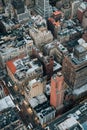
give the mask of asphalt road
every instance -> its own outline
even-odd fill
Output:
[[[31,130],[43,130],[43,129],[40,124],[39,125],[36,121],[35,123],[35,114],[34,113],[30,114],[28,113],[27,108],[25,105],[26,104],[23,104],[20,106],[21,110],[19,113],[21,118],[26,126],[28,126],[29,123],[31,123],[33,127],[33,129]]]

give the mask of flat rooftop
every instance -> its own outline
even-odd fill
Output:
[[[13,107],[14,109],[15,105],[10,97],[11,96],[7,96],[3,98],[0,100],[0,112],[4,110],[5,109],[12,107]]]
[[[79,122],[82,127],[84,126],[84,129],[82,129],[83,130],[87,130],[87,102],[83,102],[85,103],[80,104],[69,111],[62,115],[58,118],[57,118],[52,122],[47,126],[49,126],[49,130],[60,130],[62,129],[58,129],[58,126],[69,118],[73,118],[74,117],[77,122]],[[82,130],[80,129],[82,128],[78,129],[80,130]],[[69,129],[72,130],[74,129]]]
[[[9,130],[7,129],[12,130],[18,127],[22,124],[22,122],[19,117],[18,114],[15,109],[11,108],[8,108],[8,109],[0,113],[0,130],[4,130],[2,129]]]
[[[86,50],[83,46],[79,45],[75,47],[75,49],[78,53],[82,53],[86,51]]]
[[[31,42],[33,46],[33,41],[30,36],[27,36],[27,34],[24,38],[23,36],[23,39],[19,40],[21,41],[17,40],[17,36],[16,35],[18,35],[19,35],[20,38],[20,36],[19,34],[15,34],[15,35],[16,36],[8,36],[7,39],[9,37],[9,40],[5,41],[4,37],[3,36],[1,40],[0,38],[0,52],[3,56],[4,55],[12,53],[17,53],[18,49],[19,48],[26,45],[27,44],[31,44]],[[15,39],[13,39],[11,38],[15,37]]]
[[[65,121],[61,123],[57,126],[58,128],[58,130],[68,130],[66,129],[72,130],[76,129],[79,130],[83,130],[79,123],[78,122],[74,117],[71,117],[65,120]]]
[[[43,94],[40,95],[35,97],[29,100],[30,105],[37,110],[35,111],[39,111],[37,109],[39,105],[40,108],[41,104],[42,104],[42,105],[47,102],[47,97]]]
[[[38,74],[41,73],[41,64],[38,60],[37,58],[32,60],[31,60],[29,56],[26,56],[24,57],[20,59],[20,58],[13,60],[11,60],[6,63],[7,67],[8,67],[15,77],[17,79],[20,81],[21,81],[27,76],[25,75],[30,76],[28,75],[33,76],[31,74],[34,72]]]

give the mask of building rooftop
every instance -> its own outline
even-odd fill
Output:
[[[83,102],[85,103],[80,104],[64,114],[57,118],[52,122],[47,126],[49,126],[49,130],[55,130],[53,129],[57,130],[64,130],[69,129],[70,130],[74,130],[75,126],[76,128],[77,126],[78,130],[86,130],[87,129],[86,125],[87,127],[87,121],[86,123],[87,118],[87,114],[86,116],[87,110],[87,102]],[[73,123],[70,123],[71,122]],[[59,129],[58,128],[59,126]]]
[[[57,50],[61,50],[59,51],[63,53],[68,53],[68,52],[67,48],[62,45],[59,41],[55,40],[54,41],[49,43],[46,45],[45,45],[44,49],[47,49],[49,53],[49,49],[50,50],[54,48],[59,49]]]
[[[79,130],[83,130],[81,126],[80,126],[78,122],[74,117],[71,117],[65,120],[65,121],[61,123],[57,126],[58,128],[58,130],[67,130],[65,129],[71,130],[78,129]]]
[[[7,66],[14,75],[16,79],[20,80],[20,81],[24,79],[25,77],[26,76],[27,76],[33,73],[34,72],[38,73],[36,74],[41,73],[40,70],[41,72],[40,68],[41,70],[40,66],[41,68],[41,63],[39,62],[37,58],[32,60],[28,57],[30,56],[26,56],[20,59],[21,58],[19,58],[15,60],[11,60],[6,63]]]
[[[56,110],[52,107],[50,106],[45,109],[42,109],[37,115],[39,116],[37,117],[43,118],[47,115]]]
[[[73,90],[73,94],[77,96],[81,95],[83,93],[87,92],[87,84],[86,84],[81,87],[77,89],[75,89]]]
[[[22,124],[23,126],[23,124],[18,115],[18,114],[15,109],[11,108],[9,108],[6,110],[1,112],[0,115],[0,130],[4,130],[2,129],[6,130],[10,129],[9,130],[15,129],[14,130],[18,128],[19,126],[20,128]]]
[[[76,47],[75,45],[74,52],[68,55],[67,55],[71,62],[75,65],[80,65],[87,62],[87,51],[86,46],[86,44],[84,48],[84,45],[77,45]]]
[[[36,112],[36,113],[40,113],[41,110],[45,109],[50,106],[50,103],[47,101],[46,101],[41,104],[37,104],[39,105],[34,108]]]
[[[7,96],[3,98],[0,100],[0,111],[4,111],[3,110],[11,107],[13,107],[14,109],[15,105],[10,97],[11,96]]]
[[[79,45],[75,47],[75,48],[78,53],[82,53],[86,51],[86,50],[83,46]]]
[[[31,37],[27,36],[23,37],[23,41],[22,38],[19,42],[17,39],[16,33],[14,37],[13,37],[9,36],[9,40],[7,41],[6,42],[4,37],[3,36],[0,40],[0,51],[1,55],[3,55],[7,54],[7,55],[11,53],[17,53],[17,51],[18,51],[20,47],[25,46],[27,44],[31,44],[31,42],[33,46],[33,39],[32,41]],[[16,38],[12,40],[11,38],[14,38],[15,37]],[[8,38],[8,37],[7,36],[7,38]],[[28,37],[29,37],[29,38],[28,39]]]
[[[36,107],[37,109],[38,105],[42,104],[47,101],[47,99],[45,95],[43,94],[38,96],[37,96],[29,100],[30,105],[34,108]]]

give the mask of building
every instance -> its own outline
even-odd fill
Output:
[[[41,63],[37,60],[39,59],[34,59],[32,60],[28,57],[30,56],[23,56],[23,57],[11,60],[10,59],[7,63],[6,61],[6,66],[8,74],[11,78],[13,82],[17,84],[18,86],[23,87],[23,85],[29,83],[27,82],[33,79],[41,77],[43,74],[43,69]]]
[[[6,109],[10,108],[14,108],[15,106],[15,105],[12,100],[10,96],[7,96],[1,99],[0,100],[0,104],[1,108],[0,106],[0,112]]]
[[[16,15],[19,14],[24,13],[25,10],[24,5],[25,7],[24,0],[18,0],[20,1],[14,0],[12,2],[12,4],[14,9],[14,13],[16,13]]]
[[[2,0],[0,2],[0,13],[4,13],[4,4]]]
[[[20,23],[27,23],[25,22],[29,21],[30,14],[29,10],[26,9],[25,12],[17,15],[17,19],[19,22]]]
[[[44,73],[43,74],[44,76],[47,75],[47,79],[49,80],[53,74],[53,72],[54,60],[53,56],[49,56],[51,57],[44,57],[44,59],[42,61],[43,67],[43,71]]]
[[[87,48],[87,43],[85,37],[86,37],[86,33],[85,33],[81,36],[83,37],[78,40],[79,45],[83,46],[86,50]]]
[[[25,3],[27,7],[31,7],[34,6],[35,2],[34,0],[25,0]]]
[[[30,99],[29,102],[32,108],[33,109],[36,116],[39,120],[40,124],[43,126],[50,122],[51,120],[55,118],[55,114],[56,110],[51,106],[50,105],[50,104],[46,96],[44,95],[46,94],[42,94],[40,95],[39,95]]]
[[[6,75],[6,70],[1,68],[0,66],[0,80],[2,80]]]
[[[82,24],[83,28],[86,29],[87,27],[87,11],[85,11],[83,15]]]
[[[45,88],[43,81],[44,83],[43,79],[37,79],[39,80],[34,79],[30,81],[29,82],[27,86],[26,88],[25,86],[25,97],[28,101],[29,100],[34,97],[39,95],[43,94],[44,90],[44,86]]]
[[[13,26],[15,26],[14,22],[10,19],[9,20],[9,16],[6,14],[10,14],[7,12],[5,12],[5,14],[1,16],[0,21],[0,26],[1,24],[0,30],[1,28],[1,34],[4,34],[1,36],[5,35],[6,37],[6,34],[10,32],[13,28]],[[6,15],[8,16],[5,16]]]
[[[67,48],[62,45],[58,40],[55,40],[51,42],[44,46],[44,53],[51,56],[52,54],[56,60],[60,63],[62,63],[62,62],[64,55],[68,54],[68,52]],[[46,50],[48,51],[45,51]]]
[[[62,25],[62,30],[58,32],[57,37],[57,38],[60,42],[64,44],[65,43],[74,39],[80,38],[82,33],[83,33],[83,29],[80,25],[79,27],[79,24],[78,24],[74,21],[70,19],[69,20],[65,20],[64,23],[62,23],[61,27]]]
[[[64,78],[61,73],[57,73],[57,75],[54,75],[51,79],[51,86],[50,99],[50,104],[56,108],[57,109],[61,108],[63,104],[64,96]]]
[[[64,29],[63,29],[60,31],[58,31],[57,38],[61,43],[62,43],[66,42],[70,40],[70,30],[66,28]],[[74,33],[74,30],[73,31]],[[75,31],[75,33],[76,33],[76,32]]]
[[[25,35],[24,40],[16,40],[21,38],[20,37],[19,33],[18,32],[16,36],[16,33],[15,36],[11,37],[12,36],[2,37],[0,40],[0,65],[1,63],[2,67],[5,67],[5,63],[9,60],[19,57],[23,55],[27,55],[31,53],[33,46],[33,40],[27,35]]]
[[[47,102],[47,98],[44,93],[40,95],[39,95],[28,100],[28,101],[30,105],[34,110],[35,107],[37,111],[37,106],[40,105],[41,107],[40,103],[41,104],[45,103],[44,104]]]
[[[53,119],[55,118],[55,111],[56,113],[55,109],[50,106],[48,107],[44,109],[44,107],[38,114],[37,112],[37,117],[38,117],[41,124],[42,125],[43,125],[49,122]]]
[[[77,17],[79,20],[81,24],[82,22],[84,12],[87,10],[87,2],[84,2],[80,3],[80,4],[77,11]]]
[[[68,113],[63,114],[62,116],[57,118],[48,125],[49,129],[50,130],[55,130],[53,129],[58,130],[86,130],[87,128],[87,123],[86,118],[87,120],[87,115],[84,114],[87,113],[87,102],[84,102],[80,104],[75,107],[67,112]]]
[[[61,24],[60,20],[62,17],[62,12],[60,11],[57,11],[53,12],[52,16],[50,18],[49,17],[47,21],[48,29],[51,30],[52,33],[55,38],[57,38],[57,34],[61,29]]]
[[[87,44],[87,32],[86,32],[82,35],[83,41],[84,39]]]
[[[30,13],[30,11],[28,9],[29,1],[22,0],[16,1],[18,0],[13,0],[12,2],[13,10],[12,8],[13,12],[12,10],[13,18],[16,18],[19,22],[20,23],[24,23],[28,21],[29,21]],[[31,2],[30,1],[30,3],[31,3]]]
[[[58,128],[58,130],[67,130],[65,129],[70,130],[76,129],[80,130],[84,130],[82,126],[81,126],[79,122],[78,124],[78,121],[74,118],[72,117],[65,120],[65,121],[61,123],[57,126]]]
[[[64,6],[62,6],[61,10],[64,14],[65,19],[69,19],[71,16],[71,4],[70,6],[69,2],[64,3]]]
[[[1,105],[0,110],[0,130],[8,130],[6,129],[13,130],[13,129],[16,130],[23,130],[21,129],[26,130],[27,130],[25,126],[19,116],[16,108],[15,105],[11,99],[10,96],[6,96],[6,97],[1,99],[0,102],[0,107]]]
[[[37,13],[45,18],[51,17],[50,16],[52,13],[52,8],[49,3],[49,0],[36,0],[36,9],[35,10]]]
[[[5,88],[4,84],[0,81],[0,99],[4,98],[6,96],[5,92]]]
[[[53,36],[51,32],[49,30],[45,30],[41,31],[37,29],[33,28],[29,29],[29,31],[30,35],[34,41],[35,45],[40,49],[42,49],[43,46],[48,43],[52,41],[53,40]]]
[[[61,65],[54,60],[53,54],[51,55],[48,54],[48,56],[45,56],[41,53],[39,49],[35,48],[33,48],[32,53],[32,54],[33,57],[37,57],[41,63],[43,67],[43,76],[47,76],[47,80],[49,80],[53,74],[53,71],[55,73],[57,71],[61,69]],[[46,53],[44,54],[46,55]],[[47,51],[47,48],[46,49]],[[45,50],[45,49],[44,48],[44,50]]]
[[[86,98],[87,92],[87,84],[83,85],[82,87],[74,89],[72,93],[75,101],[78,102],[78,101]]]
[[[29,22],[29,33],[33,40],[36,46],[40,49],[42,49],[43,46],[48,43],[52,41],[53,40],[53,36],[51,32],[47,29],[47,27],[46,18],[45,20],[42,16],[38,15],[34,15],[32,16],[31,14],[31,18]]]
[[[61,25],[59,21],[56,22],[54,18],[50,17],[47,22],[48,26],[48,29],[51,30],[52,33],[55,38],[57,38],[57,34],[61,29]]]
[[[11,108],[9,109],[8,109],[4,111],[3,110],[0,114],[0,121],[1,119],[0,126],[0,130],[8,130],[6,129],[13,130],[11,129],[18,130],[27,130],[27,129],[18,115],[18,113],[16,112],[17,111]]]
[[[11,3],[11,0],[1,0],[3,4],[3,6],[5,6],[6,7],[8,3]]]
[[[70,87],[74,89],[77,88],[78,88],[86,84],[87,82],[86,78],[87,74],[87,70],[86,66],[87,62],[86,55],[87,51],[86,48],[82,47],[84,46],[78,45],[77,45],[74,50],[74,54],[73,55],[65,56],[64,60],[63,61],[63,65],[62,70],[64,77],[65,80]]]
[[[72,11],[71,12],[71,18],[73,18],[77,17],[77,14],[79,13],[77,13],[79,9],[78,9],[82,1],[83,0],[76,0],[78,1],[73,1],[71,4]]]

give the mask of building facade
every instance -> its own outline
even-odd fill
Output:
[[[43,69],[42,66],[38,60],[39,59],[36,59],[30,60],[29,56],[23,56],[25,57],[14,59],[16,60],[8,60],[10,61],[6,62],[6,66],[8,74],[11,78],[13,82],[17,84],[17,85],[21,87],[26,84],[29,82],[27,81],[29,81],[36,78],[42,77],[43,73]]]
[[[50,100],[50,104],[56,108],[58,108],[62,106],[63,105],[64,91],[64,78],[61,73],[57,73],[59,74],[53,76],[51,80],[51,89]]]
[[[39,80],[34,79],[30,81],[27,87],[25,87],[25,96],[27,100],[29,100],[34,97],[42,94],[44,90],[44,86],[43,81],[42,82],[40,78]]]
[[[9,41],[12,39],[8,39],[10,40],[6,42],[4,40],[0,41],[3,43],[0,45],[0,62],[2,65],[2,67],[5,67],[6,62],[9,60],[19,57],[23,55],[27,55],[31,53],[33,46],[33,40],[29,39],[31,40],[27,40],[25,37],[25,40],[19,41],[13,40],[15,41]]]
[[[74,55],[69,56],[65,56],[64,60],[63,61],[63,65],[62,70],[64,77],[65,80],[70,87],[74,89],[74,88],[78,88],[86,84],[87,82],[86,78],[87,74],[87,65],[86,67],[87,63],[86,54],[87,53],[86,48],[85,48],[80,45],[76,46],[76,47],[74,51]]]
[[[52,12],[52,8],[49,4],[49,0],[36,0],[36,12],[37,12],[42,16],[45,18],[51,17],[50,16]]]

